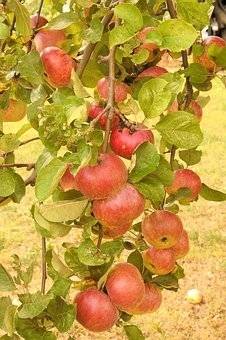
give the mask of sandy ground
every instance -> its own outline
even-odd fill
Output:
[[[183,207],[180,215],[190,236],[191,242],[191,251],[182,263],[187,277],[181,281],[179,293],[164,291],[164,297],[162,307],[154,314],[134,318],[133,323],[139,325],[143,330],[147,340],[157,339],[180,340],[190,339],[195,340],[226,340],[226,334],[226,248],[226,204],[209,202],[202,199],[188,207]],[[194,168],[201,177],[203,182],[214,188],[226,191],[226,91],[218,79],[213,90],[203,95],[211,95],[212,101],[206,106],[204,117],[201,124],[205,134],[205,138],[201,147],[203,151],[203,157],[201,163]],[[39,258],[40,246],[40,239],[34,228],[30,213],[30,209],[33,198],[32,190],[28,188],[28,196],[24,198],[21,205],[15,205],[11,204],[0,208],[0,258],[3,265],[10,265],[11,260],[10,256],[14,253],[20,255],[24,263],[28,263],[35,257]],[[75,322],[71,335],[76,340],[94,340],[127,339],[121,329],[115,327],[109,332],[101,334],[92,334],[87,332]],[[204,303],[195,306],[188,303],[185,299],[186,290],[197,287],[204,295]],[[39,143],[35,142],[24,149],[22,156],[18,155],[18,160],[29,161],[37,155],[36,151],[39,147]],[[39,288],[40,280],[39,275],[40,271],[38,261],[32,288]],[[68,335],[58,335],[59,340],[68,339]],[[72,240],[76,235],[70,235]],[[15,127],[11,125],[11,130]]]

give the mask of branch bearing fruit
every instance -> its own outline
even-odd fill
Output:
[[[128,178],[128,172],[126,167],[121,159],[117,156],[113,154],[101,154],[99,158],[99,164],[92,166],[85,166],[79,170],[76,176],[76,185],[79,191],[86,197],[95,200],[107,198],[108,196],[112,195],[122,188],[126,182]]]
[[[177,243],[171,248],[173,251],[175,255],[176,259],[180,259],[186,256],[189,251],[189,238],[187,233],[184,229]]]
[[[146,69],[138,75],[137,79],[139,80],[140,79],[148,77],[155,78],[156,78],[168,73],[168,72],[165,68],[158,66],[152,66]]]
[[[127,309],[134,308],[141,300],[144,296],[145,292],[145,287],[142,276],[139,271],[134,265],[127,263],[118,263],[112,270],[108,275],[106,285],[107,292],[110,298],[114,305],[116,305],[118,309],[127,311]]]
[[[109,197],[104,200],[97,200],[93,202],[93,212],[95,216],[102,224],[106,226],[110,226],[130,223],[136,218],[141,215],[144,210],[145,201],[143,197],[132,185],[127,183],[121,190],[114,195]]]
[[[62,47],[63,44],[66,40],[66,36],[64,31],[60,30],[51,30],[43,29],[39,31],[34,38],[33,42],[34,42],[35,49],[40,53],[46,48],[49,47]]]
[[[47,47],[42,51],[41,55],[41,59],[46,73],[51,84],[56,87],[64,87],[69,85],[71,80],[71,74],[73,69],[76,65],[73,59],[61,49],[56,47]]]
[[[145,293],[143,297],[139,303],[133,308],[129,309],[126,310],[127,313],[132,315],[150,313],[156,311],[160,306],[162,301],[162,297],[161,290],[154,284],[150,283],[146,283],[145,286]]]
[[[183,230],[183,226],[181,221],[179,217],[171,212],[163,210],[159,210],[145,217],[142,223],[142,231],[145,241],[151,245],[159,249],[166,249],[171,247],[175,245],[179,240],[181,236]]]
[[[190,190],[191,192],[189,196],[181,200],[181,202],[189,202],[193,201],[197,199],[202,187],[201,179],[200,178],[196,173],[189,169],[180,169],[175,171],[174,176],[173,182],[172,182],[171,186],[167,187],[166,190],[168,194],[175,194],[179,189],[186,188]]]
[[[143,258],[145,267],[151,272],[158,275],[165,275],[169,273],[174,270],[176,259],[174,253],[172,249],[157,249],[153,247],[151,247],[143,253]]]
[[[104,108],[99,105],[100,104],[95,103],[93,104],[91,104],[88,108],[88,115],[89,119],[93,120],[94,119],[100,114],[104,111]],[[105,130],[107,121],[107,117],[106,113],[105,113],[101,115],[98,121],[99,126],[103,129]],[[118,116],[116,112],[115,114],[112,123],[112,129],[117,128],[119,125],[119,121],[120,121]]]
[[[104,293],[94,288],[92,288],[78,294],[75,299],[76,307],[76,315],[77,321],[90,331],[95,332],[100,332],[109,330],[117,321],[119,317],[119,314],[117,309],[112,303],[108,296]]]
[[[16,122],[21,120],[25,117],[27,109],[27,104],[20,100],[10,99],[9,100],[8,107],[5,109],[0,109],[0,121],[5,122]]]
[[[204,67],[211,73],[215,71],[217,65],[216,64],[212,58],[208,55],[208,49],[213,46],[215,46],[219,48],[223,48],[226,47],[226,44],[225,40],[217,36],[210,36],[204,40],[202,46],[203,44],[204,49],[203,53],[200,55],[194,55],[193,60],[194,58],[194,62],[201,64]]]
[[[132,156],[136,151],[139,146],[145,142],[149,142],[154,143],[154,136],[151,130],[147,129],[145,126],[141,126],[141,127],[134,131],[132,131],[128,128],[127,127],[114,129],[111,134],[110,141],[110,145],[113,151],[118,155],[125,158],[130,159]]]
[[[31,28],[33,29],[40,28],[44,26],[48,23],[48,20],[44,17],[40,15],[39,17],[38,14],[35,14],[31,16],[30,20]]]
[[[115,89],[114,98],[116,103],[121,102],[125,100],[126,99],[129,92],[129,86],[124,83],[117,80],[115,82]],[[104,101],[108,100],[109,94],[109,88],[110,82],[108,77],[103,77],[105,78],[100,79],[97,84],[97,90],[99,95],[101,99],[106,100]]]
[[[72,173],[69,166],[62,177],[60,181],[60,186],[64,192],[71,190],[76,189],[75,177]]]

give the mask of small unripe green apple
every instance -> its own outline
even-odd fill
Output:
[[[0,121],[5,122],[16,122],[21,120],[25,117],[27,109],[27,104],[20,100],[10,99],[9,98],[8,107],[4,109],[0,109]]]

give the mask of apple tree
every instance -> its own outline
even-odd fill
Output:
[[[222,71],[226,66],[226,42],[216,35],[203,40],[200,32],[208,24],[212,1],[180,0],[58,0],[2,0],[0,6],[0,153],[0,202],[2,206],[9,203],[22,204],[28,186],[34,186],[34,200],[31,212],[36,230],[40,237],[40,290],[34,292],[29,288],[33,275],[33,265],[24,269],[19,257],[15,254],[13,268],[0,267],[0,326],[4,334],[0,339],[51,340],[59,338],[61,333],[73,334],[73,326],[76,320],[89,331],[98,332],[109,330],[113,327],[123,327],[128,339],[144,339],[142,332],[133,322],[133,315],[153,312],[161,306],[163,289],[177,291],[184,272],[179,260],[189,252],[189,239],[180,217],[180,206],[194,204],[200,196],[208,200],[219,201],[226,200],[226,194],[212,189],[202,182],[198,174],[188,167],[200,162],[202,154],[200,146],[204,137],[200,125],[206,100],[205,94],[212,86],[215,75],[226,82]],[[17,157],[21,146],[38,139],[42,147],[39,155],[31,155],[32,163],[18,162]],[[7,133],[5,127],[11,124],[18,121],[17,133]],[[167,70],[166,58],[176,60],[174,72]],[[24,141],[23,133],[33,129],[34,137]],[[54,250],[53,243],[62,244],[60,253]],[[11,292],[18,297],[19,304],[14,305]],[[24,168],[28,175],[24,178],[18,168]]]

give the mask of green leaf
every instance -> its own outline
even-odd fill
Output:
[[[215,190],[209,187],[205,184],[203,182],[202,187],[202,189],[200,193],[200,196],[204,198],[206,200],[210,201],[214,201],[218,202],[225,201],[226,199],[226,193],[221,192],[217,190]]]
[[[16,329],[18,334],[25,340],[57,340],[56,336],[51,332],[47,331],[46,330],[45,328],[41,328],[39,325],[38,320],[24,319],[19,319],[18,317],[16,324]]]
[[[54,30],[62,30],[66,28],[72,24],[76,22],[78,22],[79,18],[77,13],[75,12],[69,12],[67,13],[62,13],[52,19],[49,22],[46,27],[46,28]]]
[[[15,190],[12,196],[11,197],[14,203],[19,203],[24,196],[26,192],[26,188],[25,183],[21,176],[18,174],[14,173],[15,185]]]
[[[161,37],[161,47],[169,50],[173,52],[179,52],[183,50],[187,49],[193,45],[198,36],[198,33],[193,26],[189,23],[183,20],[179,19],[171,19],[161,22],[160,24],[154,32],[149,32],[147,41],[155,41],[157,34],[158,36],[158,43]]]
[[[39,292],[37,292],[33,294],[29,294],[28,299],[27,297],[27,302],[24,303],[18,313],[18,316],[23,319],[29,318],[30,319],[31,319],[39,315],[45,310],[49,303],[53,298],[53,296],[52,294],[48,294],[44,295]]]
[[[200,64],[196,63],[193,63],[189,65],[189,66],[185,71],[185,75],[190,77],[190,79],[191,83],[195,85],[197,84],[201,84],[208,80],[208,72],[205,67]]]
[[[90,26],[87,32],[87,40],[90,42],[95,44],[96,43],[101,40],[102,34],[103,34],[104,26],[103,24],[98,17],[94,17],[90,23]]]
[[[166,203],[172,203],[176,201],[178,201],[182,204],[186,204],[189,203],[188,197],[189,198],[191,194],[191,190],[187,188],[179,188],[181,189],[177,190],[175,194],[170,194],[168,198],[166,199]]]
[[[78,248],[74,247],[70,247],[70,248],[66,250],[64,258],[65,258],[65,261],[68,266],[73,272],[76,275],[80,277],[84,277],[88,275],[89,275],[88,267],[82,263],[79,259],[78,254]]]
[[[47,220],[51,222],[62,222],[72,220],[74,220],[80,217],[84,211],[87,205],[88,201],[89,200],[84,200],[70,201],[64,200],[66,201],[57,202],[49,204],[44,205],[40,205],[39,210],[42,216]]]
[[[16,287],[11,276],[10,275],[0,263],[0,291],[12,291],[16,289]]]
[[[0,23],[0,40],[3,40],[8,38],[10,34],[10,32],[9,27],[5,24],[1,22]]]
[[[67,293],[68,294],[70,287],[72,283],[72,281],[70,279],[63,277],[58,276],[60,277],[56,278],[51,288],[48,293],[51,293],[55,295],[56,296],[66,297]]]
[[[147,175],[155,170],[159,164],[160,158],[160,156],[157,151],[154,145],[148,142],[146,142],[139,146],[139,147],[136,152],[136,162],[135,166],[131,172],[129,177],[132,182],[134,183],[138,182]]]
[[[132,264],[137,267],[140,272],[143,273],[144,266],[143,263],[143,258],[141,253],[137,250],[136,250],[131,253],[130,254],[127,259],[127,262]]]
[[[17,309],[17,307],[13,305],[11,305],[6,308],[4,318],[4,327],[3,327],[6,332],[11,336],[12,336],[15,330],[15,316]]]
[[[142,14],[138,8],[134,5],[130,4],[120,4],[115,7],[114,12],[117,17],[121,19],[122,19],[123,23],[122,25],[114,28],[110,31],[109,36],[109,41],[110,47],[116,46],[124,43],[134,36],[136,32],[142,28],[143,24],[143,19]]]
[[[12,303],[10,297],[6,296],[2,297],[0,297],[0,329],[4,329],[4,319],[5,313],[8,307],[12,305]]]
[[[28,40],[32,33],[30,22],[30,15],[28,11],[24,5],[19,2],[21,1],[15,0],[8,0],[7,3],[9,10],[15,13],[16,19],[16,29],[19,34]]]
[[[154,277],[152,280],[152,282],[165,289],[175,291],[175,292],[178,291],[179,286],[178,283],[178,278],[173,274],[166,274],[168,275],[163,275]]]
[[[123,250],[124,249],[122,240],[119,239],[115,240],[106,242],[101,245],[101,251],[105,254],[111,257],[119,256]]]
[[[62,237],[66,235],[70,232],[71,228],[71,226],[66,224],[54,222],[51,222],[45,219],[40,212],[39,207],[37,204],[34,207],[33,216],[36,223],[36,228],[39,233],[44,237],[51,237],[55,238],[58,237]]]
[[[72,78],[74,92],[77,97],[80,98],[85,98],[90,97],[89,93],[87,92],[82,83],[82,82],[78,76],[76,72],[72,71],[71,80]]]
[[[91,239],[87,239],[83,242],[82,242],[78,248],[78,257],[80,262],[88,266],[97,266],[101,265],[110,261],[110,256],[105,254],[98,249]]]
[[[140,105],[146,117],[149,118],[155,117],[159,115],[165,111],[169,105],[171,100],[171,92],[168,88],[167,90],[168,83],[167,81],[163,79],[158,78],[156,79],[152,79],[147,82],[144,84],[139,92],[138,99]]]
[[[140,329],[135,325],[125,325],[123,326],[127,336],[128,340],[145,340],[145,338]]]
[[[40,170],[37,176],[36,184],[35,187],[35,191],[37,199],[42,202],[50,196],[56,188],[67,167],[67,164],[56,158],[54,158],[44,167]]]
[[[148,176],[138,183],[135,184],[135,186],[140,193],[147,199],[151,201],[152,203],[157,204],[161,203],[163,200],[165,195],[165,191],[164,186],[156,177],[149,175],[151,176]]]
[[[19,147],[20,143],[20,141],[18,139],[17,135],[13,133],[8,133],[10,134],[6,134],[0,137],[0,150],[5,152],[8,153],[13,151]]]
[[[43,81],[43,72],[44,74],[42,63],[41,63],[39,54],[35,51],[31,51],[30,53],[24,55],[19,59],[18,63],[17,70],[20,74],[20,77],[24,79],[30,83],[33,87],[36,87],[40,85]]]
[[[75,319],[75,309],[74,305],[70,305],[65,302],[61,297],[57,297],[49,303],[47,310],[48,315],[49,315],[57,329],[61,332],[67,332],[71,327]]]
[[[164,186],[168,186],[172,183],[174,174],[168,161],[161,155],[160,156],[160,160],[159,164],[157,168],[152,174],[153,176],[157,177],[157,178]]]
[[[209,12],[212,1],[206,0],[208,1],[187,0],[177,0],[176,5],[177,5],[177,9],[178,17],[185,20],[187,22],[191,23],[196,29],[201,31],[205,26],[209,25]]]
[[[3,197],[7,197],[14,193],[16,184],[15,185],[14,171],[11,169],[2,169],[4,168],[0,169],[0,196]]]
[[[202,151],[194,149],[191,149],[187,150],[183,150],[179,151],[179,157],[189,166],[194,165],[200,162],[202,155]]]
[[[162,119],[160,121],[156,126],[157,129],[161,134],[165,141],[169,143],[174,145],[179,148],[189,149],[197,147],[202,141],[203,137],[198,121],[194,115],[190,113],[183,111],[179,111],[177,112],[171,113],[166,116]]]

